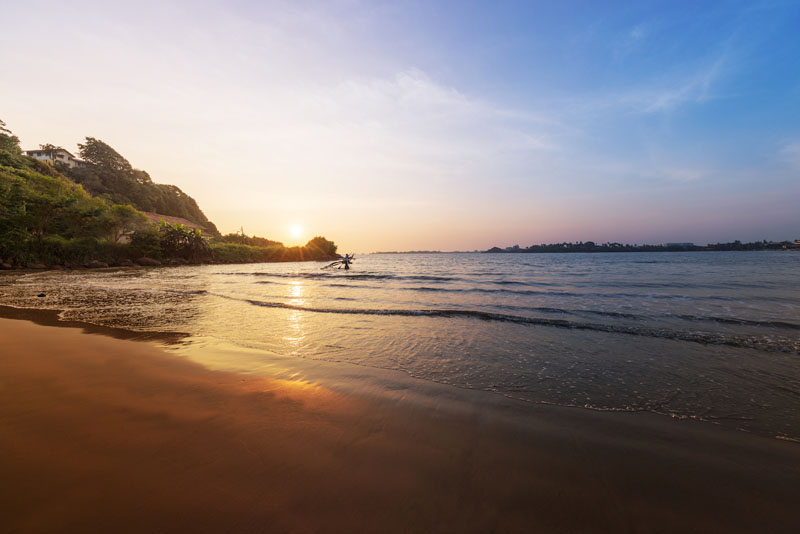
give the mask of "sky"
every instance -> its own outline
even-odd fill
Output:
[[[72,150],[88,135],[105,141],[157,182],[176,184],[192,197],[223,233],[240,231],[298,245],[319,234],[335,241],[343,253],[388,250],[467,250],[568,241],[643,243],[800,239],[800,1],[622,2],[603,1],[451,2],[286,1],[82,2],[0,0],[0,116],[28,150],[48,142]]]

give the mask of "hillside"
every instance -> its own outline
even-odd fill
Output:
[[[117,204],[129,204],[141,211],[153,212],[183,218],[205,227],[210,235],[219,235],[217,228],[206,216],[193,198],[174,185],[159,184],[154,182],[146,171],[133,168],[129,162],[114,149],[102,141],[88,136],[84,143],[79,145],[81,158],[88,163],[84,166],[71,168],[59,164],[59,170],[76,183],[81,184],[86,191],[92,195],[106,198]]]
[[[226,263],[329,260],[338,258],[335,243],[317,236],[302,247],[286,247],[278,242],[262,238],[231,234],[221,237],[193,199],[176,187],[154,184],[145,172],[132,169],[126,160],[104,143],[88,138],[80,153],[91,163],[83,168],[71,169],[62,164],[52,165],[22,154],[18,140],[0,120],[0,268],[60,266],[67,267],[141,264],[146,265],[211,262]],[[190,220],[206,227],[211,231],[204,233],[182,224],[154,223],[136,207]],[[87,146],[104,150],[101,155],[85,150]]]

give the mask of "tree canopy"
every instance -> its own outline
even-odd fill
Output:
[[[16,155],[22,154],[19,145],[19,138],[13,135],[11,131],[6,127],[6,123],[0,119],[0,150],[6,151]]]
[[[89,165],[70,168],[61,168],[62,172],[93,195],[103,197],[115,203],[131,205],[139,210],[183,218],[206,228],[211,235],[218,235],[217,227],[204,214],[195,200],[178,187],[174,185],[154,183],[146,171],[133,168],[127,160],[109,145],[95,138],[87,137],[85,143],[79,144],[80,155]]]
[[[107,144],[102,141],[92,137],[86,137],[83,144],[79,143],[80,155],[83,160],[95,165],[100,168],[108,171],[129,173],[133,171],[131,164],[115,150]]]

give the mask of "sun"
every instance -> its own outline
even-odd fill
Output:
[[[289,227],[291,237],[295,238],[296,239],[301,237],[303,233],[303,229],[302,226],[298,225],[293,225]]]

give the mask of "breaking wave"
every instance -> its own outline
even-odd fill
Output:
[[[679,331],[670,329],[582,322],[558,319],[537,318],[475,310],[445,309],[387,309],[314,307],[289,304],[281,302],[263,301],[251,299],[234,299],[243,301],[256,306],[303,311],[315,313],[386,316],[426,317],[435,318],[461,318],[510,323],[525,325],[561,328],[575,330],[585,330],[648,337],[685,341],[710,345],[723,345],[772,352],[800,353],[800,342],[795,340],[757,336],[736,336],[720,333],[693,331]]]

